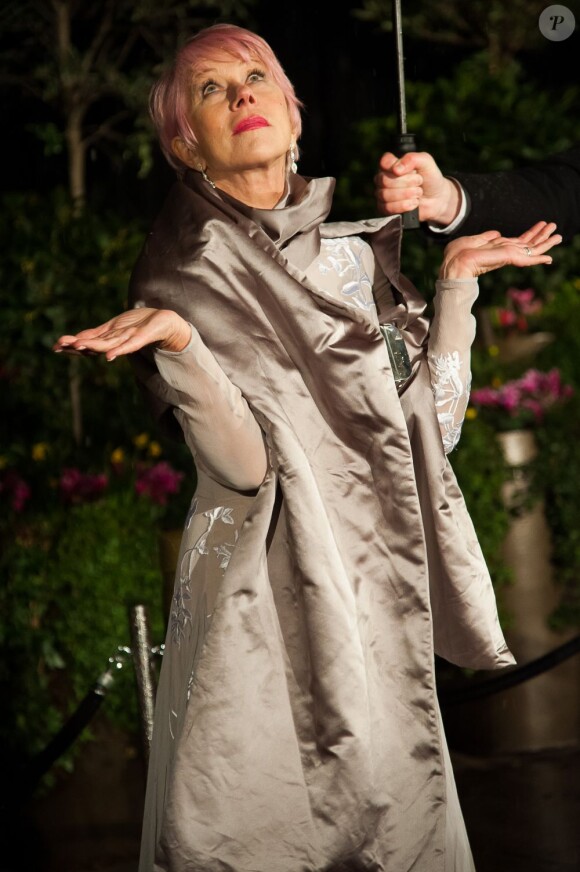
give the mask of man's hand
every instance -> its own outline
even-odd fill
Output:
[[[385,153],[381,158],[379,164],[380,171],[375,177],[375,191],[378,211],[383,214],[392,215],[407,212],[418,207],[420,220],[447,226],[454,220],[459,211],[461,203],[461,195],[457,184],[443,175],[432,157],[427,153],[410,152],[399,159],[391,153]]]

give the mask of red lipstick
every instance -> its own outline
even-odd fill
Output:
[[[260,116],[254,115],[245,118],[239,121],[233,130],[233,136],[246,131],[270,126],[266,119]]]

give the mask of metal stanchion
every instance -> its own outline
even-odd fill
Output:
[[[140,603],[129,608],[129,619],[132,645],[131,646],[136,678],[139,709],[140,713],[142,740],[145,759],[148,763],[151,743],[154,713],[155,691],[155,684],[151,662],[151,646],[147,608]]]

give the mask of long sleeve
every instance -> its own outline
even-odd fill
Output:
[[[484,174],[453,173],[453,178],[459,182],[468,195],[468,209],[466,218],[446,239],[496,229],[506,236],[518,236],[539,220],[554,221],[565,242],[580,231],[580,148],[576,147],[548,158],[537,165],[509,171]]]
[[[192,326],[191,340],[184,350],[176,353],[155,349],[153,357],[162,379],[175,391],[177,402],[174,412],[196,463],[212,478],[229,487],[242,491],[255,489],[262,483],[267,469],[267,454],[261,430],[240,390],[229,380],[210,351],[203,343],[196,329]]]
[[[436,284],[436,294],[434,302],[435,313],[431,326],[427,353],[436,408],[445,452],[450,453],[458,443],[468,402],[471,382],[471,346],[475,337],[475,317],[470,313],[478,294],[478,284],[476,279],[462,280],[438,280]]]

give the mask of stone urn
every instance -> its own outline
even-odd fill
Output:
[[[577,746],[580,742],[580,656],[576,655],[552,669],[514,687],[480,700],[454,707],[448,714],[448,732],[452,747],[470,753],[505,753]],[[559,601],[559,591],[550,561],[550,537],[542,501],[538,500],[514,515],[503,548],[503,557],[513,573],[513,582],[501,590],[501,602],[510,619],[505,630],[506,640],[519,665],[532,661],[556,648],[576,635],[576,630],[556,632],[549,627],[549,618]],[[529,488],[527,465],[538,455],[533,431],[519,430],[497,435],[507,465],[512,468],[512,478],[504,485],[503,498],[507,508],[520,505]]]
[[[546,522],[543,502],[538,500],[512,520],[503,548],[506,563],[513,571],[513,583],[502,592],[503,600],[512,620],[506,632],[507,641],[519,664],[523,664],[547,653],[577,635],[574,629],[558,633],[549,627],[549,617],[558,604],[560,593],[550,561],[551,546],[549,529]],[[577,745],[580,740],[580,658],[575,656],[562,664],[506,692],[502,704],[506,722],[498,735],[502,750],[529,750]],[[528,483],[525,466],[537,457],[537,449],[533,431],[520,430],[497,435],[506,461],[513,471],[513,479],[504,486],[504,500],[508,508],[527,491]]]

